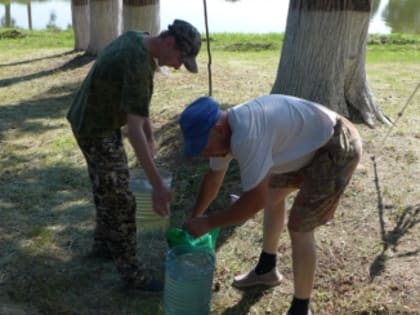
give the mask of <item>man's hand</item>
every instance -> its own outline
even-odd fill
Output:
[[[162,216],[168,216],[170,211],[169,204],[171,200],[172,196],[172,194],[171,190],[167,187],[163,185],[163,186],[160,187],[156,189],[154,187],[152,195],[153,207],[154,211]]]
[[[206,233],[211,230],[212,227],[210,225],[209,220],[207,216],[200,216],[193,218],[189,219],[185,224],[184,222],[183,228],[187,230],[192,236],[197,237],[198,237]]]
[[[149,119],[144,117],[128,114],[127,119],[127,125],[128,137],[131,144],[153,188],[152,199],[154,212],[166,217],[169,213],[169,205],[172,195],[171,190],[165,186],[163,180],[159,174],[153,160],[154,150],[154,145],[153,138],[151,134],[151,127]]]

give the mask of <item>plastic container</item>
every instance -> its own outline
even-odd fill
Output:
[[[166,231],[169,227],[169,216],[165,217],[159,215],[153,210],[152,195],[152,187],[144,173],[140,170],[135,170],[131,172],[130,181],[130,189],[133,193],[136,199],[137,250],[138,255],[141,261],[143,268],[149,272],[154,279],[164,281],[165,262],[163,258],[167,252],[168,248],[165,236]],[[170,188],[172,179],[171,173],[165,170],[158,170],[163,178],[166,185]]]
[[[164,310],[164,315],[208,315],[210,311],[212,291],[213,274],[215,267],[215,256],[212,250],[204,248],[194,248],[190,246],[182,245],[178,245],[168,250],[165,262]]]
[[[156,233],[161,234],[165,233],[169,226],[169,216],[164,217],[160,215],[153,210],[152,193],[152,187],[143,171],[132,171],[130,178],[130,189],[133,193],[136,199],[136,206],[137,204],[136,215],[137,229],[139,234],[150,233]],[[172,175],[169,171],[163,170],[159,170],[160,175],[162,176],[165,183],[168,187],[171,187],[172,179]]]

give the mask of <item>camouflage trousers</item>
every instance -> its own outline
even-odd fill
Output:
[[[126,153],[123,146],[121,133],[119,129],[111,135],[97,138],[85,138],[74,135],[86,160],[89,176],[91,181],[96,213],[96,224],[94,234],[94,251],[108,251],[114,260],[123,280],[129,282],[134,280],[139,281],[142,276],[136,256],[136,223],[135,219],[136,203],[133,195],[129,188],[129,173]]]
[[[283,174],[275,174],[271,175],[269,184],[271,188],[292,188],[299,189],[290,211],[288,223],[288,227],[291,231],[300,232],[308,232],[332,219],[339,202],[340,198],[349,182],[362,154],[362,142],[360,136],[355,128],[348,120],[343,117],[339,117],[334,128],[334,133],[331,139],[322,147],[318,149],[310,163],[306,166],[299,170]]]

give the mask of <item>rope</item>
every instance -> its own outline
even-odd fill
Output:
[[[378,169],[375,157],[375,153],[376,149],[374,149],[374,152],[371,157],[372,162],[373,166],[375,187],[377,191],[378,203],[378,209],[380,213],[380,221],[381,231],[382,235],[385,235],[385,231],[384,224],[382,217],[384,210],[384,206],[382,193],[380,187],[380,183],[379,178]],[[420,81],[402,109],[397,115],[397,118],[393,124],[392,124],[387,133],[380,143],[376,148],[384,147],[383,146],[386,140],[389,136],[392,130],[396,125],[400,118],[403,116],[404,112],[415,95],[420,87]],[[386,244],[386,242],[383,243]]]
[[[209,90],[209,96],[212,96],[212,79],[211,64],[212,60],[210,46],[210,40],[208,26],[207,6],[207,4],[206,0],[203,0],[204,8],[205,25],[206,31],[206,40],[207,46],[208,60],[208,70]]]

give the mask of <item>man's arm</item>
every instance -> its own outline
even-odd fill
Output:
[[[215,198],[220,188],[224,178],[226,170],[209,170],[205,175],[202,180],[198,196],[193,209],[192,217],[196,217],[202,215],[206,210],[210,204]]]
[[[162,215],[168,215],[167,206],[171,198],[171,191],[165,186],[164,182],[160,176],[153,160],[153,156],[150,150],[144,130],[144,124],[147,123],[147,118],[135,115],[128,114],[127,121],[127,128],[128,138],[135,152],[137,157],[141,164],[153,188],[153,205],[156,212]]]
[[[149,118],[143,118],[144,122],[143,123],[143,129],[145,137],[149,147],[149,151],[150,151],[152,157],[154,157],[155,153],[154,140],[153,135],[152,126],[151,122]]]
[[[190,234],[197,237],[204,234],[217,227],[223,227],[242,223],[251,217],[264,207],[266,202],[268,191],[268,175],[265,179],[252,189],[243,193],[237,201],[228,208],[224,210],[212,213],[207,216],[202,216],[191,219],[184,224],[184,228],[187,229]]]

